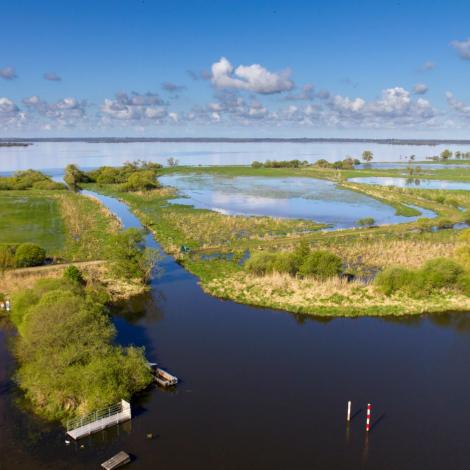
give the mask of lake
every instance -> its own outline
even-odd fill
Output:
[[[291,177],[280,178],[254,177],[229,177],[196,174],[194,175],[174,175],[159,177],[161,184],[175,187],[183,197],[172,200],[174,204],[192,205],[197,208],[209,209],[228,214],[256,215],[289,218],[304,218],[331,225],[335,228],[350,228],[356,226],[359,219],[372,216],[377,224],[393,224],[415,221],[417,217],[396,216],[394,208],[363,194],[345,189],[341,189],[333,182],[311,178]],[[421,217],[431,217],[435,215],[432,211],[420,208]]]
[[[80,445],[64,445],[64,430],[56,425],[46,423],[23,411],[18,400],[20,395],[12,379],[14,364],[6,346],[7,338],[12,332],[4,326],[0,331],[0,468],[4,470],[24,468],[46,470],[98,468],[100,463],[122,449],[136,456],[130,468],[141,469],[283,469],[292,467],[330,469],[465,469],[469,467],[470,377],[470,313],[393,318],[324,319],[246,306],[205,296],[192,275],[166,255],[163,261],[164,275],[153,280],[151,293],[124,304],[114,317],[120,343],[146,346],[149,360],[156,360],[182,380],[174,393],[152,389],[133,400],[134,420],[80,441]],[[126,226],[140,225],[123,204],[109,198],[101,199],[122,218]],[[365,406],[372,402],[372,432],[365,434]],[[355,416],[349,427],[345,421],[347,400],[352,400]],[[47,162],[48,168],[63,168],[65,160]],[[33,166],[24,160],[16,166]],[[146,439],[146,433],[154,433],[155,439]],[[78,161],[72,151],[67,158]],[[148,235],[147,244],[154,245],[153,239]],[[131,159],[144,156],[137,152]],[[109,164],[118,164],[110,157]]]
[[[74,163],[84,168],[90,168],[106,165],[119,165],[126,161],[138,159],[149,160],[165,164],[169,157],[177,158],[182,165],[210,165],[249,164],[253,161],[301,159],[312,162],[322,158],[332,161],[341,160],[348,156],[359,158],[364,149],[373,150],[375,162],[404,162],[404,158],[414,154],[419,161],[438,154],[447,147],[451,150],[470,151],[470,145],[395,145],[371,143],[339,143],[335,142],[321,143],[194,143],[164,142],[142,143],[97,143],[75,142],[39,142],[27,147],[0,147],[0,172],[7,172],[31,168],[43,170],[63,169],[68,163]]]

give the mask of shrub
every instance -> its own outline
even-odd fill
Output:
[[[276,259],[276,255],[272,253],[256,253],[250,257],[247,261],[245,265],[247,270],[253,274],[260,276],[272,272],[274,268],[274,263]]]
[[[253,161],[251,165],[253,169],[254,168],[261,168],[263,167],[263,163],[262,163],[258,161]]]
[[[436,258],[425,263],[421,270],[426,286],[431,290],[435,289],[448,288],[455,286],[459,277],[463,274],[464,270],[458,263],[450,259],[444,258]]]
[[[133,279],[143,281],[147,281],[152,270],[158,258],[158,253],[155,249],[145,248],[143,232],[135,228],[130,228],[115,235],[110,242],[108,247],[110,259],[113,261],[112,270],[116,277],[126,279]]]
[[[45,261],[46,253],[44,249],[37,245],[32,243],[23,243],[17,247],[15,254],[15,261],[16,267],[29,267],[42,265]]]
[[[319,279],[325,279],[339,275],[342,270],[342,261],[340,257],[330,252],[318,250],[310,253],[305,259],[299,269],[299,273],[303,276],[312,276]]]
[[[298,256],[295,255],[295,253],[280,253],[275,256],[273,264],[273,270],[280,273],[285,273],[289,274],[293,276],[296,275],[299,270],[301,261]]]
[[[437,221],[437,225],[436,225],[439,230],[448,229],[452,229],[454,225],[454,223],[448,219],[447,219],[443,218],[445,219],[440,219]]]
[[[411,291],[414,289],[409,287],[416,284],[415,272],[405,268],[399,267],[392,267],[386,269],[378,274],[375,280],[375,284],[381,292],[382,292],[386,295],[390,295],[400,291]]]
[[[72,265],[67,267],[64,271],[63,275],[64,279],[66,279],[78,284],[82,285],[86,284],[82,273],[76,266]]]
[[[154,172],[150,170],[143,170],[131,174],[128,178],[127,182],[123,185],[123,189],[127,191],[146,191],[158,188],[159,184],[157,180]]]
[[[375,219],[371,217],[364,217],[366,218],[362,218],[357,221],[357,225],[361,226],[362,227],[370,227],[374,225],[375,223]]]

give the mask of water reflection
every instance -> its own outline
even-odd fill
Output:
[[[192,205],[197,208],[209,209],[226,214],[256,215],[277,217],[309,219],[338,228],[353,228],[359,219],[371,216],[377,224],[386,224],[410,222],[418,217],[405,217],[395,215],[395,209],[366,195],[338,187],[333,182],[311,178],[292,177],[280,178],[246,177],[228,177],[208,175],[172,175],[159,178],[162,184],[176,187],[183,196],[170,201],[174,204]],[[421,216],[433,218],[434,212],[420,208]]]
[[[451,181],[443,180],[434,180],[418,178],[382,177],[355,177],[347,180],[351,182],[374,185],[403,187],[401,188],[412,187],[419,187],[423,189],[461,190],[470,190],[470,182]]]

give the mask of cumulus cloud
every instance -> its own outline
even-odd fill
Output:
[[[23,103],[30,113],[29,117],[31,121],[40,122],[36,117],[40,117],[43,128],[71,127],[82,126],[88,122],[87,115],[88,102],[79,100],[74,97],[66,97],[52,103],[42,99],[37,95],[33,95],[22,100]]]
[[[272,94],[290,90],[294,87],[294,83],[290,79],[290,71],[286,70],[278,73],[268,71],[267,69],[258,64],[254,64],[247,66],[241,65],[235,68],[232,65],[224,56],[219,61],[214,63],[211,68],[212,75],[211,80],[216,87],[222,89],[232,89],[245,90],[261,94]]]
[[[301,90],[296,93],[292,93],[288,94],[285,98],[285,100],[292,101],[310,101],[314,99],[314,85],[312,84],[305,84],[301,89]]]
[[[422,95],[426,93],[428,90],[428,88],[426,84],[422,83],[416,83],[413,88],[413,92],[418,95]]]
[[[459,100],[454,97],[453,93],[449,92],[446,92],[446,98],[448,105],[450,109],[458,114],[463,117],[470,117],[470,105],[463,102],[463,101]]]
[[[55,73],[53,72],[47,72],[43,74],[43,78],[48,81],[58,82],[62,80],[62,78]]]
[[[14,127],[21,127],[24,123],[26,119],[25,113],[21,112],[19,108],[14,101],[6,97],[0,97],[0,123],[1,127],[5,128]]]
[[[186,87],[181,85],[177,85],[171,82],[166,81],[168,82],[162,82],[162,89],[166,91],[171,93],[175,93],[180,92],[186,89]]]
[[[15,69],[12,67],[8,66],[6,67],[0,68],[0,77],[6,80],[12,80],[17,78],[17,75]]]
[[[451,46],[456,50],[459,57],[464,60],[470,60],[470,37],[462,41],[455,40],[450,43]]]
[[[166,104],[158,94],[149,92],[144,94],[133,92],[130,94],[124,92],[120,92],[115,95],[115,99],[106,98],[103,102],[100,108],[103,118],[108,119],[122,121],[159,121],[165,118],[168,114]]]

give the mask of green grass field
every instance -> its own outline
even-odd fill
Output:
[[[17,244],[27,242],[32,242],[44,247],[50,255],[60,253],[64,245],[66,237],[66,228],[62,217],[58,199],[49,197],[44,194],[28,194],[23,191],[1,191],[0,196],[0,243],[6,243]]]
[[[80,261],[102,259],[106,257],[105,249],[107,241],[112,234],[116,233],[119,228],[119,221],[96,200],[68,191],[9,190],[0,192],[0,244],[19,244],[27,242],[35,243],[46,249],[47,256],[66,261]]]

